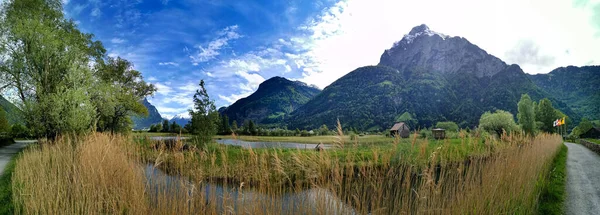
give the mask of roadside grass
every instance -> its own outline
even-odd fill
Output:
[[[14,208],[12,202],[12,174],[15,168],[16,159],[20,153],[15,155],[11,160],[6,166],[2,175],[0,175],[0,202],[3,204],[0,204],[0,214],[14,214]]]
[[[600,144],[600,139],[595,139],[588,138],[584,139],[586,140],[593,143]]]
[[[551,169],[547,179],[542,179],[545,181],[542,192],[540,197],[540,201],[538,210],[538,214],[544,214],[553,215],[564,214],[564,203],[566,195],[565,187],[567,174],[566,171],[566,165],[568,150],[568,148],[563,144],[555,157],[552,162]]]

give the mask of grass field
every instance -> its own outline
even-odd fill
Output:
[[[285,142],[304,143],[319,144],[317,143],[328,144],[333,144],[338,140],[338,136],[311,136],[307,137],[295,136],[273,137],[269,136],[248,136],[238,135],[234,137],[230,135],[218,135],[213,138],[229,139],[234,138],[241,140],[247,141],[264,142]],[[393,138],[380,135],[374,135],[356,136],[357,140],[356,141],[352,140],[348,134],[343,137],[344,142],[348,143],[352,143],[356,142],[362,144],[371,144],[388,143],[392,142]]]
[[[587,138],[589,139],[584,139],[586,140],[593,143],[600,144],[600,140],[598,139],[593,139]]]
[[[568,149],[566,145],[562,145],[559,152],[553,160],[550,173],[549,172],[548,180],[542,181],[545,185],[541,194],[539,207],[538,214],[551,215],[557,215],[564,214],[564,203],[566,196],[566,189],[565,191],[567,173],[566,166]]]

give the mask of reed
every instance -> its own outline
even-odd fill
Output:
[[[547,178],[549,166],[562,142],[560,136],[543,134],[533,138],[517,135],[503,135],[499,138],[485,138],[459,133],[460,139],[439,141],[416,138],[417,133],[411,139],[390,139],[390,143],[382,146],[362,146],[358,144],[345,144],[341,137],[336,148],[322,151],[291,149],[252,149],[212,144],[204,148],[184,150],[181,140],[173,147],[157,146],[149,147],[125,137],[94,134],[81,140],[61,139],[57,143],[28,150],[18,159],[13,180],[14,200],[21,213],[115,213],[138,214],[374,214],[531,214],[537,211],[542,181]]]

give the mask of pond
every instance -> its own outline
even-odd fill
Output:
[[[241,146],[245,148],[275,148],[308,149],[315,149],[318,144],[297,143],[291,142],[256,142],[246,141],[234,139],[218,139],[215,141],[221,144],[228,145]],[[325,144],[321,144],[321,147],[324,149],[332,148],[332,145]]]
[[[304,190],[297,192],[292,191],[281,194],[265,194],[251,187],[235,185],[231,184],[202,182],[194,183],[179,176],[175,176],[169,175],[149,164],[145,168],[145,173],[151,198],[151,202],[154,207],[178,208],[179,212],[184,212],[187,214],[197,214],[209,211],[220,214],[227,213],[242,213],[252,211],[259,211],[272,214],[357,214],[353,208],[340,201],[333,193],[326,189],[320,188],[313,188]],[[167,204],[180,204],[177,206],[170,205],[165,206]]]
[[[240,146],[246,148],[277,148],[298,149],[315,149],[319,144],[298,143],[292,142],[260,142],[246,141],[234,139],[217,139],[216,142],[220,144],[236,146]],[[153,136],[148,138],[152,140],[161,141],[173,141],[178,139],[176,138],[184,139],[188,139],[189,137],[165,136]],[[320,144],[321,148],[326,149],[334,147],[328,144]]]

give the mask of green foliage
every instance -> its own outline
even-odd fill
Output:
[[[558,153],[553,160],[552,164],[548,178],[544,184],[539,200],[539,207],[538,214],[557,214],[555,215],[563,214],[564,210],[564,202],[566,197],[566,193],[565,189],[567,178],[566,166],[568,149],[565,145],[562,145]]]
[[[98,131],[123,132],[130,131],[132,126],[131,115],[148,116],[148,110],[140,101],[146,97],[153,94],[156,90],[154,86],[145,82],[140,72],[133,69],[133,64],[125,59],[108,57],[106,60],[100,59],[95,66],[94,76],[99,80],[94,83],[94,88],[92,100],[96,109],[96,115],[97,121],[96,126]]]
[[[583,134],[593,128],[593,124],[587,118],[583,118],[579,124],[578,126],[577,126],[573,129],[571,134],[575,136],[575,137],[579,137],[582,133]]]
[[[517,115],[518,121],[521,127],[526,134],[530,135],[534,135],[535,129],[535,118],[534,105],[531,99],[528,94],[522,94],[521,99],[518,104],[518,113]]]
[[[170,128],[169,120],[165,119],[164,119],[162,123],[162,132],[169,132],[171,131]]]
[[[11,127],[10,126],[6,115],[7,115],[3,108],[1,106],[0,108],[0,133],[4,133],[4,132],[8,133],[9,132]]]
[[[0,205],[0,214],[13,214],[15,213],[14,209],[14,205],[12,203],[12,173],[14,172],[16,160],[18,156],[13,156],[6,166],[2,175],[0,175],[0,202],[3,202]]]
[[[220,117],[221,121],[219,125],[218,131],[219,130],[218,134],[225,135],[231,134],[232,130],[230,125],[229,123],[229,119],[227,115],[221,115]]]
[[[150,126],[149,132],[160,132],[164,129],[163,128],[161,123],[157,123],[159,124],[154,124]]]
[[[555,131],[554,128],[553,123],[558,117],[556,112],[552,105],[552,103],[549,99],[545,98],[544,97],[539,103],[535,112],[535,120],[541,123],[538,124],[540,130],[546,132],[551,133]]]
[[[499,137],[504,131],[508,133],[519,130],[518,125],[514,122],[514,118],[512,114],[506,111],[501,110],[497,110],[495,113],[486,112],[481,116],[479,126],[481,128],[488,132],[497,134]]]
[[[445,122],[438,122],[435,127],[444,129],[448,132],[458,132],[459,128],[457,124],[453,122],[449,121]]]
[[[18,124],[14,124],[11,128],[10,133],[13,138],[26,138],[31,137],[30,131],[24,125]]]
[[[200,89],[195,92],[194,99],[194,109],[189,111],[191,117],[190,126],[188,131],[195,135],[196,143],[202,145],[206,144],[211,141],[213,136],[216,135],[219,122],[219,114],[216,110],[214,103],[214,101],[210,100],[209,96],[205,88],[205,84],[204,80],[201,80],[199,85]]]

